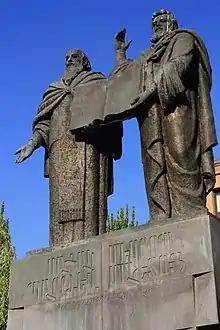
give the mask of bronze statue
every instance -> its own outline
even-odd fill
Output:
[[[66,69],[60,80],[52,83],[44,94],[36,117],[33,122],[33,135],[27,144],[16,151],[19,155],[16,162],[20,163],[32,155],[33,151],[41,146],[45,147],[45,177],[49,177],[50,195],[50,245],[55,246],[86,238],[105,232],[105,224],[107,216],[107,196],[112,193],[113,167],[113,158],[118,159],[121,155],[122,124],[118,124],[103,129],[90,131],[89,128],[72,133],[71,128],[72,123],[80,119],[81,111],[87,109],[86,115],[90,118],[92,112],[98,108],[102,109],[106,96],[106,80],[103,74],[91,71],[91,64],[85,53],[78,49],[71,49],[66,56]]]
[[[116,109],[113,110],[114,114],[108,122],[136,117],[139,125],[145,181],[151,219],[157,220],[176,216],[191,217],[203,213],[207,213],[206,204],[206,196],[213,189],[215,182],[213,155],[212,149],[217,143],[210,93],[212,81],[211,69],[208,54],[204,44],[194,31],[179,29],[177,21],[173,14],[165,10],[160,10],[153,15],[152,20],[153,35],[151,39],[152,45],[148,50],[143,52],[137,61],[126,60],[126,51],[128,43],[125,43],[125,29],[118,33],[115,38],[116,50],[116,66],[111,75],[112,79],[123,79],[127,70],[131,71],[133,66],[139,69],[140,85],[136,99],[129,101],[131,106],[121,112],[121,106],[116,116]]]
[[[44,96],[33,124],[33,136],[26,146],[17,150],[19,164],[32,154],[35,149],[41,146],[45,146],[45,176],[50,178],[50,237],[51,245],[59,245],[105,232],[105,223],[107,215],[107,197],[112,191],[112,179],[113,159],[121,158],[122,120],[136,117],[139,125],[145,182],[151,219],[156,220],[178,216],[183,217],[192,217],[206,212],[206,196],[213,189],[215,182],[213,155],[213,148],[217,143],[210,93],[212,81],[211,69],[208,54],[204,44],[194,31],[179,29],[175,15],[165,10],[160,10],[153,15],[152,20],[153,35],[151,39],[152,46],[141,54],[139,58],[134,61],[126,58],[126,52],[132,41],[125,42],[125,28],[115,36],[115,48],[116,60],[115,67],[108,80],[100,73],[92,73],[88,57],[78,49],[71,50],[66,57],[66,70],[60,80],[50,85]]]

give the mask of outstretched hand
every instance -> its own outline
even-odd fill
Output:
[[[146,91],[144,92],[133,101],[131,102],[131,106],[138,106],[142,104],[147,102],[150,99],[151,95],[148,91]]]
[[[157,86],[154,84],[152,89],[151,90],[147,90],[145,91],[141,94],[133,101],[131,103],[131,108],[138,107],[141,105],[145,104],[149,102],[151,102],[152,99],[155,95],[157,91]]]
[[[28,144],[25,145],[16,150],[15,155],[19,155],[17,159],[16,158],[16,163],[20,163],[22,162],[31,156],[34,150],[32,146]]]
[[[115,35],[115,44],[116,50],[121,50],[125,52],[126,52],[130,45],[132,41],[132,40],[127,41],[129,42],[125,42],[126,29],[124,28]]]

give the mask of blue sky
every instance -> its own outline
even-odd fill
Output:
[[[15,164],[14,151],[31,137],[31,124],[44,91],[49,84],[60,77],[64,69],[64,59],[66,51],[74,47],[80,48],[86,52],[91,60],[94,71],[101,71],[107,75],[111,72],[114,62],[114,47],[113,40],[114,34],[123,27],[127,27],[127,39],[134,39],[128,53],[129,57],[136,58],[141,51],[148,48],[151,34],[151,14],[159,9],[165,8],[173,12],[177,17],[180,27],[193,29],[202,37],[209,51],[213,72],[213,83],[212,96],[217,132],[220,133],[219,116],[218,109],[220,105],[219,91],[220,81],[220,67],[218,62],[220,58],[219,37],[219,6],[218,1],[190,0],[179,1],[175,0],[138,1],[124,0],[117,1],[85,0],[78,1],[70,0],[42,0],[34,1],[22,0],[18,1],[6,0],[0,0],[0,29],[1,51],[0,71],[1,75],[1,118],[0,141],[1,145],[0,200],[6,202],[6,214],[10,219],[10,225],[13,243],[15,245],[18,257],[23,257],[27,250],[48,246],[48,225],[49,211],[48,182],[43,176],[43,150],[37,150],[31,159],[20,165]],[[138,132],[135,120],[131,120],[124,124],[123,158],[115,163],[115,194],[109,200],[109,210],[113,212],[128,203],[130,207],[136,206],[137,219],[143,224],[148,218],[148,208],[145,193]],[[220,150],[218,145],[215,149],[215,156],[220,155]]]

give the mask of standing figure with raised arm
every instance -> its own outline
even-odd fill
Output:
[[[151,40],[152,45],[148,50],[143,52],[137,61],[126,60],[126,51],[128,43],[125,42],[125,29],[118,33],[115,38],[116,50],[116,66],[112,75],[125,75],[127,70],[136,63],[141,63],[140,85],[139,94],[131,103],[130,110],[125,113],[125,120],[127,112],[137,118],[139,126],[144,174],[151,219],[171,218],[175,216],[190,217],[207,212],[206,205],[206,196],[213,189],[215,182],[215,177],[213,157],[213,148],[217,143],[210,93],[212,82],[212,73],[208,54],[204,44],[194,31],[179,29],[177,21],[174,15],[166,10],[161,10],[152,15],[152,24],[153,34]]]

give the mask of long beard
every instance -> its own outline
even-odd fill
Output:
[[[78,76],[78,74],[82,72],[83,70],[84,69],[80,66],[71,65],[67,66],[65,72],[63,73],[62,80],[69,82],[71,82],[74,78]]]
[[[162,29],[160,29],[158,30],[153,34],[151,38],[151,42],[155,44],[168,32]]]

